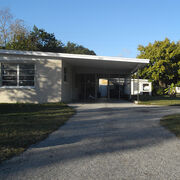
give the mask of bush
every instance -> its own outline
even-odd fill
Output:
[[[159,96],[164,95],[164,88],[160,87],[158,82],[153,82],[152,85],[152,95],[155,96]]]
[[[180,87],[180,81],[178,81],[176,85],[176,87]]]
[[[164,88],[159,87],[156,91],[156,95],[160,95],[158,96],[164,95]]]
[[[169,86],[167,86],[169,87],[165,89],[165,93],[170,95],[171,96],[176,96],[176,91],[174,83],[173,83]]]

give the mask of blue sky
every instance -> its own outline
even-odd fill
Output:
[[[27,25],[31,27],[35,24],[39,28],[43,28],[48,32],[54,33],[57,38],[63,42],[71,41],[85,46],[95,51],[97,55],[112,56],[136,57],[138,53],[137,48],[139,44],[146,45],[150,42],[154,42],[156,40],[162,40],[166,37],[170,38],[170,40],[176,41],[180,40],[180,0],[50,0],[28,0],[30,1],[22,0],[0,0],[0,8],[10,8],[13,15],[17,18],[23,19]]]

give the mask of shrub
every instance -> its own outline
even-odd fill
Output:
[[[180,82],[179,80],[175,86],[177,87],[180,87]]]
[[[171,96],[176,96],[175,84],[173,82],[169,87],[165,89],[165,93],[170,95]]]
[[[160,87],[156,90],[156,95],[160,95],[158,96],[164,95],[164,88]]]

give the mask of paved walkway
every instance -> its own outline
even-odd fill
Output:
[[[122,103],[110,103],[88,104],[72,104],[77,110],[77,114],[72,117],[66,124],[57,131],[52,134],[45,140],[33,146],[20,156],[14,158],[4,163],[0,166],[0,179],[27,180],[31,179],[54,180],[82,180],[91,179],[95,180],[132,179],[174,179],[180,179],[180,140],[168,131],[159,125],[159,118],[164,115],[173,113],[180,112],[179,107],[170,107],[140,106],[130,103],[124,102]]]

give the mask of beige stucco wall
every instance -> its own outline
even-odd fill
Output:
[[[71,65],[64,60],[62,62],[62,101],[65,102],[70,102],[78,100],[78,88],[76,82],[77,84],[76,75],[76,69]],[[67,71],[67,80],[68,81],[64,82],[64,67],[66,67]]]
[[[62,87],[62,61],[58,59],[49,59],[45,58],[21,57],[10,56],[4,57],[6,56],[0,56],[0,62],[6,62],[7,59],[9,61],[7,62],[16,63],[34,63],[35,65],[35,86],[36,87],[27,89],[23,88],[4,88],[0,87],[0,103],[13,103],[17,102],[30,103],[40,103],[53,102],[57,102],[61,101]]]
[[[72,71],[72,66],[67,63],[64,61],[62,61],[62,101],[64,102],[68,102],[72,101],[72,82],[73,80],[72,75],[73,77],[72,73],[73,69]],[[64,68],[68,69],[67,70],[67,81],[64,81]]]

